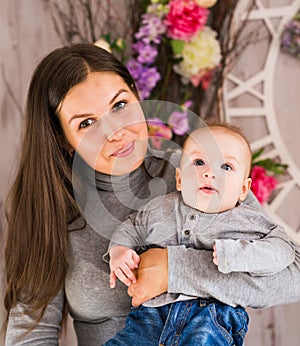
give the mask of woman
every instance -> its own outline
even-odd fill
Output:
[[[109,268],[101,256],[106,252],[111,232],[127,216],[156,195],[175,191],[175,167],[180,157],[172,152],[167,158],[164,153],[147,151],[147,131],[134,82],[126,68],[108,52],[92,45],[80,45],[55,50],[43,59],[34,72],[28,94],[25,118],[25,131],[20,166],[7,203],[8,225],[8,237],[6,248],[7,287],[5,304],[9,313],[6,335],[6,345],[39,344],[57,344],[61,324],[67,308],[73,318],[79,345],[100,345],[110,338],[123,326],[130,304],[125,286],[119,284],[113,291],[109,287]],[[152,249],[143,254],[139,269],[137,283],[129,287],[129,295],[133,297],[133,305],[139,305],[143,301],[166,291],[206,297],[210,295],[231,305],[264,306],[294,302],[300,299],[300,276],[299,259],[286,270],[281,272],[282,287],[274,287],[270,278],[260,278],[241,273],[225,275],[218,272],[211,260],[211,266],[200,266],[204,257],[211,256],[211,252],[189,249],[179,246],[166,249]],[[236,280],[241,284],[238,292],[227,291],[227,280]],[[259,301],[256,297],[257,289],[266,292],[265,301]],[[258,203],[252,198],[251,203]]]

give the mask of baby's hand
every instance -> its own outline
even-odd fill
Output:
[[[218,265],[217,253],[216,249],[216,245],[214,243],[213,245],[213,263],[216,265]]]
[[[110,267],[111,271],[110,276],[110,287],[114,289],[116,282],[116,277],[127,286],[130,286],[131,284],[136,282],[136,278],[134,274],[133,270],[137,268],[140,260],[140,258],[135,251],[124,246],[114,246],[109,250],[110,260]]]

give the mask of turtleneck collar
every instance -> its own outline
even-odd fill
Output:
[[[72,165],[76,164],[76,169],[80,174],[81,178],[89,185],[96,186],[97,190],[104,191],[123,191],[128,189],[129,184],[132,185],[133,181],[135,186],[140,186],[142,179],[150,180],[152,174],[156,175],[158,166],[153,160],[153,156],[157,156],[153,150],[148,148],[148,151],[143,164],[133,171],[124,175],[114,176],[96,171],[86,164],[78,154]],[[146,173],[150,171],[150,174]]]
[[[107,191],[121,191],[126,190],[128,189],[129,181],[133,181],[139,177],[143,174],[143,169],[141,166],[134,170],[134,171],[124,175],[117,176],[113,176],[99,172],[94,172],[95,182],[96,186],[98,190]]]

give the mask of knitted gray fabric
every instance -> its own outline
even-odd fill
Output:
[[[84,199],[79,201],[83,206],[83,213],[87,223],[86,227],[70,232],[71,255],[70,265],[65,284],[65,289],[48,305],[42,320],[35,329],[20,340],[19,336],[29,330],[32,321],[30,317],[23,314],[25,308],[21,303],[11,311],[6,338],[6,346],[29,345],[58,345],[58,334],[60,327],[64,297],[67,299],[77,335],[79,346],[99,346],[111,337],[124,326],[125,317],[130,308],[130,300],[127,295],[125,286],[119,283],[114,290],[109,288],[109,267],[101,258],[107,249],[112,232],[127,216],[150,199],[158,195],[175,191],[175,168],[179,162],[179,152],[171,156],[169,164],[163,174],[165,184],[158,178],[149,186],[150,179],[141,167],[131,174],[111,180],[110,176],[96,173],[96,182],[88,178]],[[210,295],[228,304],[248,306],[265,306],[288,303],[300,300],[300,257],[297,251],[295,263],[276,275],[266,277],[252,276],[248,274],[234,273],[222,274],[207,256],[211,257],[211,252],[197,250],[180,245],[168,247],[169,267],[169,292],[195,296]],[[145,164],[149,173],[154,177],[162,168],[164,162],[156,157],[162,154],[156,152],[155,157],[146,158]],[[70,229],[77,229],[83,224],[79,219]],[[258,204],[254,197],[250,196],[249,204]]]

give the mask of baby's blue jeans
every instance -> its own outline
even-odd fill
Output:
[[[155,308],[142,306],[132,309],[127,318],[125,328],[119,332],[116,336],[104,344],[106,346],[166,346],[224,346],[228,345],[241,346],[244,342],[245,335],[248,329],[248,315],[244,308],[238,307],[234,308],[215,300],[209,300],[196,299],[178,302]]]

